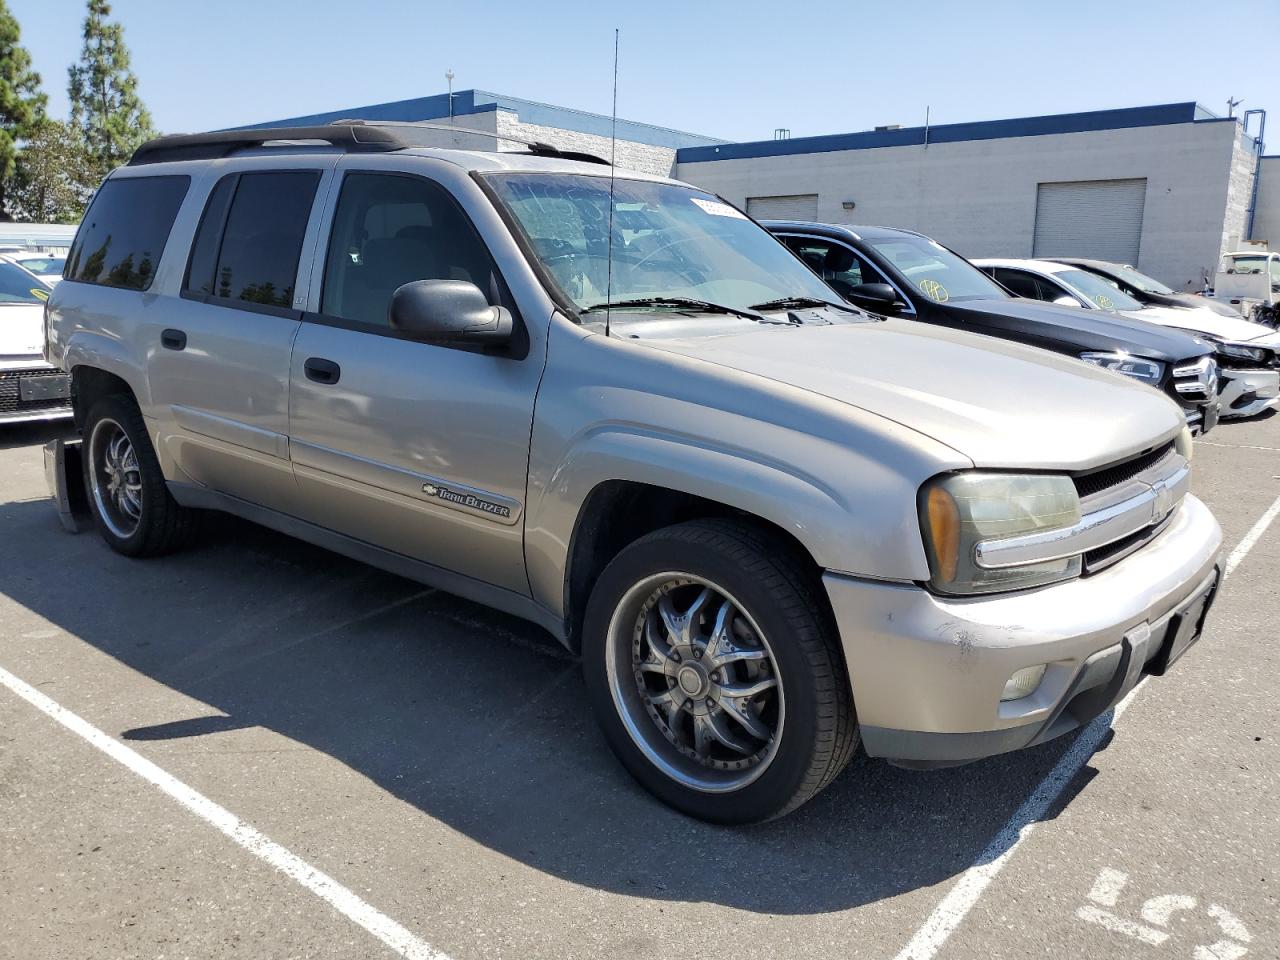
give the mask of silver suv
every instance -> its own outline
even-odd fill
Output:
[[[199,510],[222,510],[535,621],[583,656],[585,687],[613,751],[645,787],[688,814],[725,823],[765,819],[794,809],[832,781],[861,742],[868,754],[919,767],[959,763],[1043,742],[1098,716],[1146,675],[1162,673],[1198,637],[1218,579],[1221,531],[1208,510],[1187,491],[1191,444],[1179,409],[1164,396],[1117,374],[1019,344],[868,314],[841,302],[797,257],[737,209],[691,186],[533,147],[526,152],[475,152],[417,147],[412,129],[350,122],[333,126],[164,138],[145,146],[97,192],[48,309],[48,359],[70,374],[88,501],[106,543],[127,556],[159,555],[185,541]]]

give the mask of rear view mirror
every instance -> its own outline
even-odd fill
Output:
[[[481,290],[473,283],[456,280],[418,280],[399,286],[392,295],[389,310],[391,327],[418,341],[445,344],[505,344],[512,338],[513,323],[511,313],[504,307],[490,305]]]
[[[898,304],[896,290],[888,283],[862,283],[849,288],[846,292],[846,298],[858,306],[874,311],[886,311],[894,309]]]

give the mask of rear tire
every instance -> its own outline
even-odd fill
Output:
[[[113,393],[95,401],[86,418],[83,431],[82,462],[85,488],[94,522],[106,543],[114,550],[129,557],[148,557],[166,554],[188,543],[195,529],[197,513],[178,505],[169,492],[140,411],[131,397]]]
[[[852,757],[858,737],[849,683],[832,619],[813,579],[781,541],[751,524],[707,519],[661,529],[624,548],[604,569],[589,599],[584,626],[583,666],[588,694],[608,742],[622,763],[643,786],[668,804],[694,817],[720,823],[744,823],[775,818],[796,809],[830,783]]]

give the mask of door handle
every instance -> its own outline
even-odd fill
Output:
[[[323,358],[311,357],[304,362],[304,371],[307,378],[315,382],[323,384],[334,384],[338,382],[340,377],[340,366],[334,362]]]
[[[170,328],[162,331],[161,336],[161,340],[162,346],[168,349],[180,351],[184,349],[187,343],[187,336],[185,332],[177,329]]]

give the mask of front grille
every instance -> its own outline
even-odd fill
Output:
[[[6,414],[30,412],[34,413],[68,407],[71,402],[64,398],[58,398],[28,401],[21,400],[20,380],[31,379],[58,378],[67,376],[60,369],[38,369],[0,371],[0,415]]]
[[[1139,530],[1120,540],[1087,552],[1083,556],[1083,572],[1086,576],[1100,571],[1120,561],[1153,539],[1167,527],[1173,516],[1171,512],[1164,520],[1152,526]]]
[[[1083,500],[1095,496],[1130,480],[1159,463],[1174,452],[1174,443],[1171,441],[1148,452],[1120,463],[1111,465],[1085,474],[1072,476],[1079,497]]]
[[[1194,403],[1206,403],[1217,395],[1219,389],[1218,366],[1214,357],[1206,356],[1195,362],[1177,366],[1172,370],[1173,378],[1171,382],[1176,400]]]

